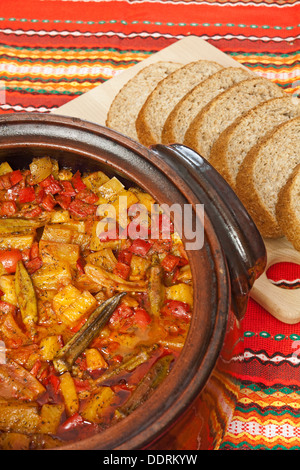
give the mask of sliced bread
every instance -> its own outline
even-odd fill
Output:
[[[297,165],[296,169],[295,169],[285,185],[281,190],[279,194],[276,206],[276,212],[277,220],[283,232],[287,238],[293,245],[295,249],[300,251],[300,165]]]
[[[169,115],[164,125],[162,133],[162,143],[166,145],[172,143],[183,143],[186,131],[194,118],[212,99],[233,85],[252,76],[249,70],[239,67],[228,67],[218,71],[195,87],[182,98],[176,105]]]
[[[276,84],[264,78],[258,77],[245,80],[239,83],[234,85],[219,95],[206,105],[194,119],[190,125],[185,135],[184,144],[194,149],[203,157],[209,160],[211,148],[222,132],[239,117],[252,108],[260,103],[276,97],[285,96],[285,92]]]
[[[279,193],[296,167],[300,162],[300,116],[277,126],[272,132],[262,139],[249,151],[242,164],[238,173],[236,181],[236,193],[247,209],[256,224],[258,229],[263,237],[270,238],[275,238],[283,236],[284,232],[277,222],[276,213],[276,207]]]
[[[108,111],[106,122],[106,126],[115,130],[136,140],[137,140],[137,135],[135,125],[136,118],[140,110],[146,99],[160,81],[183,65],[183,64],[172,62],[157,62],[145,67],[126,83],[116,95]]]
[[[210,162],[228,182],[234,190],[237,175],[240,167],[245,157],[252,147],[263,137],[278,125],[295,117],[300,116],[300,99],[297,104],[294,99],[288,95],[284,97],[272,99],[260,104],[243,115],[223,131],[211,149],[210,158]]]
[[[141,109],[136,120],[136,128],[139,141],[145,146],[149,146],[154,144],[161,143],[161,135],[164,124],[169,114],[182,97],[198,84],[223,67],[219,64],[213,61],[199,60],[201,61],[192,62],[180,68],[158,83],[154,90],[150,94]]]

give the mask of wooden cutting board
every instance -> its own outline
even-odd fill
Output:
[[[170,46],[152,55],[148,58],[84,94],[62,106],[54,112],[56,114],[75,117],[93,122],[105,126],[107,112],[114,97],[125,83],[144,67],[152,63],[164,60],[185,63],[201,59],[212,60],[217,62],[224,66],[244,67],[230,57],[200,38],[193,36],[189,36],[174,43]],[[266,271],[255,283],[251,292],[251,297],[275,317],[286,323],[293,324],[300,321],[300,289],[283,289],[273,284],[267,277],[266,272],[269,267],[279,262],[287,262],[300,263],[300,255],[285,238],[275,240],[265,240],[268,258],[268,262]]]

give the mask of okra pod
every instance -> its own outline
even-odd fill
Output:
[[[105,325],[112,314],[117,307],[121,299],[127,292],[122,292],[105,301],[97,308],[92,313],[86,322],[81,328],[68,342],[59,352],[53,360],[53,364],[56,371],[61,374],[67,371],[70,371],[74,363],[79,356],[88,346],[95,337]]]
[[[161,384],[164,379],[168,374],[170,369],[170,365],[174,358],[171,354],[169,354],[157,360],[148,372],[144,377],[139,383],[136,388],[132,393],[129,398],[118,410],[119,414],[124,417],[129,415],[131,413],[140,405],[145,402],[153,391]]]

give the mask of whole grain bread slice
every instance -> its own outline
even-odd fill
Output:
[[[256,224],[258,229],[262,235],[267,238],[276,238],[284,235],[284,233],[277,221],[276,214],[276,207],[279,194],[297,165],[300,164],[300,116],[277,126],[274,130],[261,140],[249,151],[242,164],[238,173],[236,183],[236,193],[247,209]]]
[[[239,117],[252,108],[260,103],[276,97],[285,96],[285,92],[278,86],[274,83],[262,77],[257,77],[242,81],[234,85],[216,97],[203,108],[194,119],[190,125],[185,135],[184,144],[195,150],[208,160],[210,159],[210,152],[213,145],[223,131]]]
[[[247,69],[239,67],[227,67],[218,71],[208,78],[196,86],[179,101],[169,115],[164,125],[162,133],[162,143],[166,145],[172,143],[183,143],[186,131],[194,118],[212,99],[233,85],[241,81],[253,76]]]
[[[149,146],[154,144],[161,143],[161,135],[164,124],[169,114],[182,97],[195,86],[207,78],[218,70],[223,67],[219,64],[213,61],[201,60],[199,61],[191,62],[175,71],[159,83],[148,97],[141,109],[136,120],[136,128],[139,141],[145,146]]]
[[[124,85],[116,95],[109,108],[106,120],[106,126],[115,130],[136,140],[138,139],[136,131],[135,122],[138,114],[147,97],[153,90],[159,82],[183,65],[179,63],[166,61],[166,62],[161,61],[156,63],[151,64],[144,68],[139,72]]]
[[[269,100],[260,104],[246,113],[236,120],[228,127],[223,131],[212,147],[210,154],[210,162],[228,182],[234,190],[239,169],[245,157],[250,150],[259,140],[265,136],[280,124],[296,117],[300,115],[300,101],[286,95],[286,96]]]
[[[289,241],[292,243],[296,250],[300,251],[300,164],[295,169],[285,185],[280,191],[276,207],[276,214],[277,220],[283,232]]]

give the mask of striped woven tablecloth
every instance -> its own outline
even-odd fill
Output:
[[[300,2],[296,0],[126,0],[109,1],[99,0],[0,0],[0,113],[22,112],[26,111],[46,113],[53,111],[68,101],[93,88],[176,41],[189,35],[197,35],[259,74],[276,82],[290,94],[300,95],[300,44],[299,40],[300,22]],[[238,401],[233,417],[218,449],[300,449],[300,324],[286,325],[275,319],[251,299],[242,326],[244,341],[244,353]],[[269,276],[281,289],[300,288],[300,267],[294,264],[282,263],[269,269]]]

